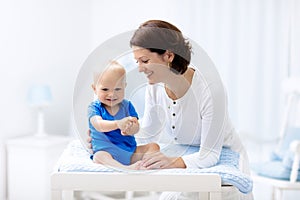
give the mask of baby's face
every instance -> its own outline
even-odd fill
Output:
[[[120,74],[109,71],[105,72],[104,72],[95,85],[95,92],[98,97],[99,101],[107,106],[112,107],[118,105],[124,99],[126,82],[125,84],[125,74]]]

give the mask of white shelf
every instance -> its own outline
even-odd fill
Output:
[[[71,139],[68,137],[48,135],[44,137],[28,136],[20,137],[8,140],[6,143],[7,153],[7,168],[8,190],[8,194],[9,200],[29,199],[32,200],[46,200],[50,199],[50,176],[59,157]]]

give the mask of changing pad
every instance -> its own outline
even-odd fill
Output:
[[[235,186],[240,192],[244,193],[248,193],[252,191],[253,183],[251,177],[246,174],[242,173],[238,168],[239,154],[227,148],[223,148],[221,154],[219,162],[214,166],[209,168],[199,169],[193,169],[189,168],[185,169],[169,169],[151,170],[151,173],[170,173],[178,174],[195,173],[210,173],[219,174],[222,180],[222,184],[227,185],[229,184]],[[116,172],[116,171],[120,172],[121,170],[114,169],[103,165],[94,163],[90,158],[90,154],[82,145],[79,140],[73,140],[64,151],[58,163],[57,167],[58,171],[67,172]],[[177,151],[184,152],[185,154],[189,154],[198,151],[198,147],[192,147],[184,145],[169,145],[165,147],[161,144],[161,149],[166,155],[170,155]],[[136,170],[134,171],[124,171],[124,173],[150,173],[148,170]]]

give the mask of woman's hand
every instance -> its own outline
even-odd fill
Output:
[[[149,154],[145,154],[142,160],[142,166],[148,169],[159,169],[176,168],[186,168],[186,167],[181,157],[168,157],[162,153],[161,152],[157,152],[155,153]]]

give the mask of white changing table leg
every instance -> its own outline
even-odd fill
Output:
[[[72,190],[65,190],[62,192],[63,200],[73,200],[74,198],[74,191]]]
[[[51,193],[51,200],[62,200],[62,194],[61,190],[52,190]]]
[[[207,192],[199,192],[199,199],[204,200],[209,200],[209,193]]]
[[[199,199],[204,200],[221,200],[221,192],[203,192],[199,193]]]
[[[126,191],[125,197],[126,195],[125,199],[128,200],[132,200],[133,198],[133,196],[134,192],[132,191]]]
[[[209,200],[221,200],[222,198],[221,192],[210,192],[209,195]]]

